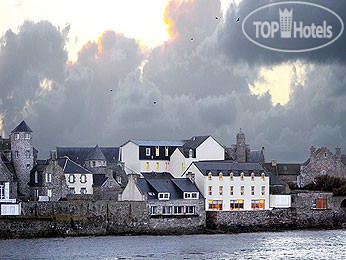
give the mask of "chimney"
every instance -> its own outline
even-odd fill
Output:
[[[273,167],[277,166],[277,161],[273,159],[271,163],[272,164],[272,168]]]
[[[311,146],[310,149],[310,156],[311,158],[314,154],[316,150],[317,149],[313,146]]]
[[[193,156],[193,150],[191,148],[189,151],[189,158],[192,158]]]
[[[339,161],[341,161],[341,148],[337,146],[335,149],[336,160],[337,159]]]
[[[57,160],[57,151],[55,150],[51,150],[50,153],[50,159],[53,160]]]

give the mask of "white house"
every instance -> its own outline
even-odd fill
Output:
[[[165,140],[158,141],[140,140],[130,140],[121,146],[121,161],[125,164],[125,168],[128,174],[132,172],[138,173],[149,172],[169,172],[176,178],[181,178],[183,173],[186,169],[193,161],[206,160],[224,160],[225,152],[224,147],[217,142],[212,136],[195,136],[190,139],[186,140],[169,141]]]
[[[242,163],[227,161],[201,161],[197,162],[193,162],[183,175],[188,177],[194,181],[197,187],[205,199],[205,207],[207,211],[216,210],[222,211],[239,210],[262,210],[269,209],[269,176],[259,163]]]

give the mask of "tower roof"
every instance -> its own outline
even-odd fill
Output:
[[[24,120],[15,128],[15,129],[11,131],[11,133],[18,132],[33,132],[29,126],[28,126]]]
[[[104,155],[98,145],[96,145],[96,146],[87,158],[87,160],[99,160],[106,161],[106,159]]]

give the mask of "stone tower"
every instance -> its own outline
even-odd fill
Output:
[[[30,180],[30,172],[33,167],[34,159],[32,139],[32,131],[28,125],[23,120],[11,133],[10,137],[11,141],[11,150],[12,160],[18,180],[19,189],[18,190],[21,195],[28,196],[30,195],[30,190],[28,184]]]
[[[245,139],[245,135],[242,131],[240,128],[240,130],[236,136],[236,161],[239,162],[246,162],[246,148]]]

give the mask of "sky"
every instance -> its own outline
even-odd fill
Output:
[[[265,147],[266,160],[275,159],[282,162],[302,162],[307,159],[310,145],[327,146],[333,153],[336,146],[346,149],[346,77],[345,73],[346,41],[345,33],[336,41],[327,47],[306,53],[286,53],[274,52],[255,45],[244,36],[241,27],[242,21],[250,12],[263,5],[278,1],[224,0],[170,0],[88,1],[0,0],[0,38],[0,134],[7,137],[11,130],[24,119],[34,131],[34,145],[39,151],[39,157],[44,158],[57,146],[118,146],[130,139],[185,139],[195,135],[211,135],[223,144],[229,146],[235,142],[235,136],[241,127],[246,135],[246,141],[254,149]],[[337,11],[346,9],[346,1],[311,1]],[[346,22],[346,14],[338,12],[342,19]]]

